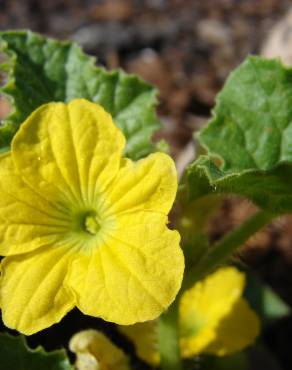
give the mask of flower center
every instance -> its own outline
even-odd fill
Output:
[[[87,213],[84,218],[84,227],[85,231],[92,235],[96,235],[100,229],[101,227],[97,217],[97,214],[94,212],[89,212],[91,213]]]

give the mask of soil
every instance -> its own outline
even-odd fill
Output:
[[[1,0],[0,29],[28,28],[61,39],[69,38],[78,41],[88,53],[97,56],[99,63],[109,68],[120,67],[131,73],[136,73],[159,88],[160,92],[159,114],[165,126],[163,137],[170,143],[173,155],[181,160],[189,151],[192,134],[206,123],[210,116],[216,95],[221,88],[228,74],[249,54],[259,54],[268,37],[272,27],[284,17],[291,5],[290,0],[207,0],[203,1],[179,0],[140,0],[110,1],[52,0],[48,1],[34,0]],[[240,257],[244,263],[259,274],[290,306],[292,303],[292,216],[281,218],[256,235],[241,251]],[[73,333],[82,328],[95,327],[103,327],[117,344],[126,345],[111,325],[106,325],[99,320],[86,317],[74,310],[60,324],[30,338],[29,342],[33,345],[41,344],[50,349],[66,344]],[[267,328],[264,332],[264,343],[279,363],[282,370],[290,370],[292,366],[292,317],[287,317]],[[218,214],[212,220],[209,226],[210,240],[216,240],[254,212],[256,208],[246,201],[231,198],[225,200]],[[261,369],[265,362],[262,357],[253,354],[252,369]],[[0,107],[1,117],[8,109],[2,101]],[[127,343],[127,350],[131,349],[131,345]],[[58,343],[54,340],[57,334]],[[142,363],[138,368],[143,369]]]

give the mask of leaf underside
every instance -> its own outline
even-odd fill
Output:
[[[187,171],[191,200],[211,193],[222,194],[236,194],[248,198],[260,207],[269,211],[279,213],[289,213],[292,209],[292,69],[284,66],[277,60],[268,60],[258,57],[249,57],[239,68],[232,73],[218,97],[211,121],[198,135],[198,140],[207,151],[207,155],[203,155],[190,165]]]

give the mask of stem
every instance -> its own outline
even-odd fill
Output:
[[[209,252],[205,254],[199,262],[191,268],[184,281],[183,290],[189,289],[190,287],[203,278],[215,268],[219,265],[225,262],[228,257],[239,247],[243,245],[248,239],[264,226],[270,222],[277,215],[262,211],[258,211],[257,213],[248,219],[242,224],[224,237],[218,242],[214,246]]]
[[[161,370],[182,370],[182,364],[180,354],[179,341],[178,318],[178,300],[176,300],[170,307],[167,312],[162,314],[159,319],[158,331],[159,335],[159,347],[161,362]]]
[[[161,370],[182,370],[182,363],[180,355],[179,342],[178,317],[178,305],[180,297],[184,290],[188,289],[204,277],[219,265],[225,262],[228,257],[239,247],[243,245],[248,239],[264,226],[270,222],[277,215],[263,211],[259,211],[234,230],[217,242],[212,249],[201,258],[198,263],[193,266],[187,274],[183,283],[183,287],[177,296],[175,301],[166,313],[162,314],[159,320],[159,347],[161,359]]]

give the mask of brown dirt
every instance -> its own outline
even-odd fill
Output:
[[[94,1],[69,0],[31,1],[1,0],[0,29],[28,28],[54,37],[75,39],[90,53],[97,56],[100,62],[110,68],[122,67],[129,72],[136,73],[159,88],[161,101],[159,112],[165,125],[165,137],[172,145],[173,154],[177,157],[191,138],[192,133],[203,125],[209,116],[214,103],[214,98],[228,75],[249,53],[259,53],[270,29],[287,11],[291,4],[289,0],[214,0],[196,1],[186,0]],[[281,218],[256,235],[241,251],[240,255],[244,262],[257,270],[266,281],[273,286],[286,301],[292,304],[292,216]],[[209,225],[210,239],[216,240],[254,212],[254,206],[244,200],[226,199],[219,213]],[[267,339],[268,346],[272,347],[283,369],[292,369],[291,344],[292,324],[286,326],[282,324],[272,330],[273,341]],[[37,336],[34,343],[39,340],[48,347],[52,347],[45,335],[55,329],[50,329],[43,334]],[[7,105],[0,101],[0,115],[7,113]],[[77,314],[73,312],[72,317],[82,321]],[[65,319],[64,329],[71,324]],[[67,335],[63,334],[61,341],[67,339]],[[87,326],[87,320],[81,324]]]

